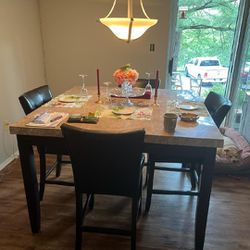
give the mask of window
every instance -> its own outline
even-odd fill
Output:
[[[200,66],[219,66],[219,61],[217,60],[203,60],[205,61],[201,61]]]

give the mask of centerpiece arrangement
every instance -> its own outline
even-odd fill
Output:
[[[125,83],[132,86],[135,83],[139,76],[139,74],[136,70],[132,68],[130,64],[127,64],[123,66],[116,70],[113,74],[114,79],[116,83],[120,86]]]
[[[133,105],[129,99],[129,97],[134,96],[135,94],[133,91],[133,86],[137,80],[139,76],[139,74],[136,70],[132,68],[130,64],[127,64],[114,71],[113,76],[116,83],[120,88],[121,86],[121,94],[122,96],[127,98],[127,100],[126,104],[129,105]]]

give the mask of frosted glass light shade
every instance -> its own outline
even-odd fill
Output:
[[[147,30],[158,22],[158,20],[157,19],[139,18],[111,18],[108,17],[104,18],[100,18],[100,22],[109,28],[114,34],[116,36],[120,39],[125,40],[128,42],[131,40],[134,40],[142,36]],[[131,30],[131,34],[129,37],[130,28]]]

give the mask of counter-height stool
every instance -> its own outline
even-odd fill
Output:
[[[131,236],[131,249],[136,250],[136,224],[141,206],[142,172],[144,161],[143,148],[145,130],[125,131],[119,131],[115,133],[106,131],[97,131],[82,129],[65,123],[61,126],[62,132],[66,140],[71,160],[75,185],[76,205],[76,232],[75,249],[80,250],[82,241],[82,232],[91,232],[112,234],[123,235]],[[132,205],[131,225],[129,230],[124,229],[90,226],[84,225],[84,217],[88,208],[94,209],[94,202],[93,195],[95,194],[101,195],[122,196],[131,198]],[[87,195],[85,203],[83,206],[83,195]]]
[[[149,154],[147,175],[148,175],[147,193],[146,204],[146,212],[148,212],[150,208],[151,202],[152,194],[169,194],[197,196],[199,195],[199,188],[200,176],[202,169],[202,159],[200,159],[200,162],[191,162],[189,158],[184,162],[179,162],[182,163],[182,167],[177,168],[173,167],[158,166],[157,163],[161,162],[162,163],[174,163],[178,162],[178,158],[168,154],[168,152],[156,152],[153,154]],[[187,172],[190,174],[191,184],[191,190],[170,190],[154,189],[153,181],[154,179],[154,175],[156,170],[164,171],[168,171]],[[221,95],[214,92],[210,92],[204,102],[205,105],[214,122],[218,128],[222,123],[231,107],[231,101],[227,98]]]
[[[70,163],[70,161],[66,161],[62,159],[62,155],[61,154],[57,154],[57,159],[56,161],[51,168],[47,168],[46,163],[46,154],[53,154],[53,150],[52,152],[49,148],[41,147],[43,146],[38,146],[37,148],[39,156],[40,164],[40,187],[39,192],[40,196],[40,200],[42,200],[44,195],[45,183],[62,185],[66,185],[73,186],[73,182],[69,182],[56,180],[50,180],[47,178],[55,168],[56,170],[56,177],[59,177],[61,172],[61,165],[64,163]],[[52,99],[52,94],[50,89],[48,85],[44,85],[26,92],[19,96],[19,101],[26,115],[30,113],[44,104],[48,102]]]
[[[204,102],[205,105],[209,113],[213,119],[217,127],[219,128],[229,111],[232,105],[231,101],[227,98],[219,94],[212,91],[207,95],[207,96]]]

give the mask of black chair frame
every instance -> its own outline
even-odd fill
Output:
[[[55,184],[60,185],[73,186],[74,184],[73,182],[69,182],[60,180],[49,180],[48,177],[55,169],[56,171],[56,177],[59,177],[61,173],[61,166],[66,163],[66,164],[71,162],[63,159],[62,155],[57,154],[57,158],[53,165],[47,168],[46,159],[46,154],[53,154],[53,149],[45,148],[38,145],[37,150],[39,155],[40,167],[40,182],[39,186],[40,186],[39,190],[40,200],[42,200],[44,196],[45,184]],[[19,101],[26,115],[30,113],[44,104],[50,101],[53,97],[50,89],[48,85],[43,85],[39,87],[26,92],[19,97]]]
[[[204,102],[205,105],[209,113],[213,119],[217,127],[219,128],[226,116],[230,109],[232,105],[231,101],[227,98],[219,94],[212,91],[210,91]]]
[[[200,162],[199,161],[193,162],[189,159],[184,162],[182,160],[182,168],[170,167],[165,167],[157,166],[156,163],[165,162],[174,162],[174,163],[178,162],[178,159],[171,160],[170,156],[166,154],[166,156],[162,158],[163,153],[159,158],[157,155],[150,154],[148,157],[148,165],[147,174],[148,184],[147,189],[146,210],[144,211],[148,212],[150,208],[152,194],[188,195],[193,196],[198,196],[199,194],[200,178],[202,170],[202,158]],[[191,190],[164,190],[154,189],[153,185],[154,173],[155,170],[182,172],[188,173],[190,178],[191,184]],[[217,127],[220,126],[231,107],[231,101],[224,97],[214,92],[210,92],[204,102],[207,109],[214,121]]]
[[[70,154],[72,165],[75,184],[76,204],[76,234],[75,249],[81,249],[82,241],[82,232],[92,232],[112,234],[131,236],[131,249],[136,249],[136,223],[141,210],[142,176],[142,169],[144,162],[143,147],[145,130],[125,131],[117,133],[102,132],[80,129],[68,124],[63,124],[61,127],[63,134],[67,143]],[[94,205],[94,194],[100,194],[130,197],[132,202],[131,230],[125,230],[114,228],[96,227],[84,225],[84,220],[87,208],[93,209]],[[83,195],[86,194],[87,198],[83,207]]]

